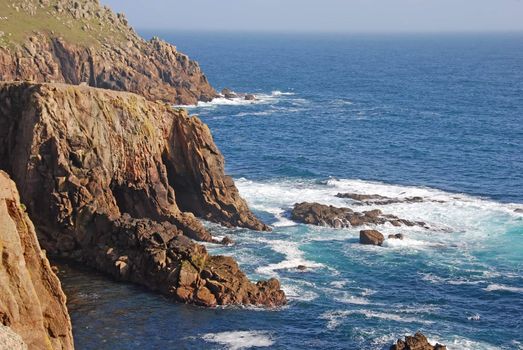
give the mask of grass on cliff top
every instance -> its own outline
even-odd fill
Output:
[[[125,36],[122,31],[119,31],[117,25],[109,23],[103,19],[96,17],[76,19],[67,11],[57,12],[55,7],[59,1],[55,0],[49,1],[49,5],[43,6],[36,0],[0,0],[0,33],[0,47],[14,47],[24,43],[28,38],[36,33],[43,33],[53,37],[61,37],[68,42],[84,46],[97,46],[102,42],[114,43],[115,41],[124,42]],[[32,14],[21,6],[25,3],[31,5],[34,12]]]

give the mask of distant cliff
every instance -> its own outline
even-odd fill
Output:
[[[139,37],[128,24],[124,16],[120,14],[116,15],[109,8],[100,6],[97,0],[0,0],[0,81],[26,80],[36,82],[60,82],[77,85],[83,83],[95,87],[138,93],[150,100],[159,100],[179,104],[196,104],[198,100],[205,101],[211,100],[216,94],[197,64],[185,55],[177,51],[175,47],[156,38],[146,41]]]
[[[30,349],[57,349],[69,350],[73,348],[73,342],[71,324],[65,303],[66,298],[62,291],[59,280],[53,272],[45,255],[40,249],[33,225],[20,202],[19,196],[15,184],[9,178],[5,172],[0,171],[0,254],[1,258],[0,263],[0,325],[10,328],[0,327],[0,348],[11,349],[24,348],[14,335],[9,335],[10,331],[18,334]]]
[[[211,242],[212,236],[193,215],[228,226],[239,226],[259,230],[269,229],[250,212],[230,177],[224,174],[223,157],[215,146],[208,128],[198,119],[163,103],[152,102],[133,94],[76,86],[56,84],[0,83],[0,168],[6,170],[19,186],[20,193],[37,228],[40,243],[51,254],[80,261],[123,280],[133,281],[172,296],[181,301],[206,305],[237,304],[281,305],[286,300],[276,280],[251,284],[232,259],[209,256],[203,247],[185,237]]]

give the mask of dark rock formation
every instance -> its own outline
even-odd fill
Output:
[[[256,96],[252,94],[246,94],[244,98],[244,99],[248,101],[252,101],[256,100]]]
[[[395,344],[390,347],[390,350],[446,350],[446,346],[438,344],[434,345],[434,346],[430,344],[425,336],[422,333],[418,332],[413,336],[406,336],[404,340],[398,340]]]
[[[419,203],[424,201],[423,197],[413,196],[415,197],[397,198],[392,198],[375,194],[370,195],[351,193],[339,193],[335,196],[341,198],[346,198],[351,199],[362,205],[385,205],[399,203]]]
[[[66,298],[61,288],[60,282],[52,270],[44,252],[40,248],[33,225],[26,213],[20,199],[15,185],[4,171],[0,171],[0,255],[2,259],[0,266],[0,325],[8,327],[22,338],[24,343],[31,349],[73,349],[73,342],[71,324],[66,305]],[[2,327],[0,331],[0,348],[7,349],[15,349],[18,342],[15,337]]]
[[[41,84],[14,83],[0,85],[0,167],[9,172],[19,187],[21,195],[36,226],[41,245],[51,254],[76,260],[113,275],[123,280],[136,282],[186,302],[206,305],[239,303],[278,306],[286,301],[277,281],[264,282],[257,285],[250,283],[231,258],[209,257],[204,248],[183,236],[205,241],[213,241],[212,237],[194,215],[228,226],[239,226],[259,230],[269,229],[250,212],[245,201],[240,197],[232,179],[224,174],[223,157],[215,146],[208,127],[195,117],[189,118],[184,110],[175,110],[166,104],[150,102],[134,94],[56,84]]]
[[[404,235],[400,233],[398,234],[392,234],[388,235],[388,239],[397,239],[402,240],[404,239]]]
[[[516,213],[523,213],[523,209],[522,208],[518,208],[513,211]]]
[[[0,81],[26,80],[36,82],[60,82],[77,85],[82,84],[114,90],[135,92],[151,100],[159,100],[179,104],[196,104],[198,100],[207,101],[217,96],[197,64],[171,45],[156,38],[146,41],[138,36],[128,24],[124,16],[114,14],[109,8],[100,6],[97,0],[76,1],[72,0],[42,1],[31,0],[21,0],[16,9],[8,5],[5,11],[6,19],[4,24],[7,28],[0,28],[6,31],[5,42],[0,41]],[[20,27],[17,23],[24,23],[23,31],[17,32]]]
[[[366,245],[376,245],[380,246],[384,243],[384,238],[383,234],[376,230],[361,230],[360,233],[360,243]]]
[[[340,208],[314,203],[303,202],[295,205],[290,217],[296,221],[303,223],[308,224],[338,228],[344,228],[369,224],[380,225],[389,222],[395,226],[407,225],[408,226],[425,226],[424,222],[414,222],[402,219],[392,215],[385,215],[379,210],[375,210],[360,212],[356,212],[349,208]]]
[[[238,98],[238,94],[237,94],[233,91],[227,88],[225,88],[221,91],[221,95],[226,98],[229,99]]]

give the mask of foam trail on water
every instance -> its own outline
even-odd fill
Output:
[[[228,350],[235,350],[246,349],[256,347],[271,347],[274,343],[270,334],[264,331],[229,331],[231,332],[211,333],[202,336],[203,340],[225,346]]]

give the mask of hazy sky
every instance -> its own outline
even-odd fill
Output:
[[[405,32],[450,31],[523,31],[523,0],[182,0],[100,0],[117,11],[125,13],[134,27],[140,29],[230,30],[269,31],[298,31],[321,32],[337,31],[348,32]]]

